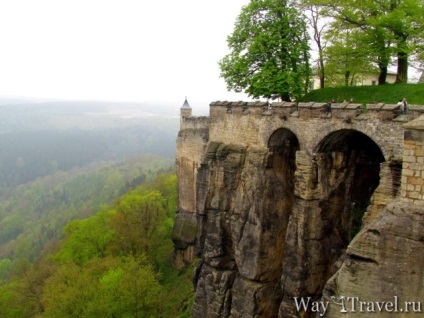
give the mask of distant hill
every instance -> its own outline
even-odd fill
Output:
[[[96,162],[121,159],[136,154],[156,154],[168,157],[175,157],[175,141],[179,128],[179,117],[175,114],[179,113],[179,106],[175,107],[168,105],[149,105],[133,103],[95,102],[33,102],[14,100],[14,103],[0,104],[0,194],[5,187],[16,186],[59,171],[67,171]]]
[[[139,123],[151,118],[175,118],[179,116],[179,109],[180,105],[114,102],[68,101],[35,102],[22,100],[0,99],[0,132],[34,129],[46,129],[53,128],[58,129],[79,128],[88,129],[118,127],[126,126]]]

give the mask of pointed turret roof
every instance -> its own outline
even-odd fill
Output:
[[[187,99],[187,97],[185,97],[185,99],[184,103],[181,107],[181,109],[191,109],[191,107],[188,102]]]

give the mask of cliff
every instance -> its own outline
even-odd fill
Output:
[[[401,115],[396,105],[367,105],[367,112],[358,104],[335,104],[329,114],[322,111],[323,103],[277,103],[213,102],[208,117],[197,118],[185,113],[181,119],[181,128],[177,141],[177,170],[179,186],[179,208],[174,227],[175,265],[180,266],[197,256],[202,260],[194,276],[196,291],[193,317],[312,317],[324,313],[330,317],[338,317],[344,297],[355,297],[369,303],[394,299],[413,302],[423,299],[422,284],[423,278],[418,268],[424,264],[423,251],[422,227],[424,170],[424,137],[422,107],[411,105],[409,115]]]

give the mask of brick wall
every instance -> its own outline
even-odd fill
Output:
[[[403,159],[402,173],[401,194],[402,200],[413,202],[424,201],[424,116],[422,116],[404,125],[405,132],[404,136]]]

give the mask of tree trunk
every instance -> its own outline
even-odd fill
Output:
[[[349,86],[349,83],[350,71],[346,71],[345,74],[345,86]]]
[[[321,38],[317,36],[316,39],[319,55],[318,66],[319,70],[320,88],[324,88],[325,86],[325,74],[324,55],[323,50],[321,42]]]
[[[388,71],[387,64],[384,66],[380,64],[379,67],[380,72],[379,74],[378,81],[378,85],[382,85],[386,84],[387,73]]]
[[[396,83],[407,83],[408,77],[408,54],[406,50],[407,46],[408,48],[407,41],[407,35],[403,34],[397,34],[397,39],[398,37],[399,41],[397,44],[397,74]]]
[[[397,72],[396,83],[407,83],[408,77],[408,57],[407,53],[403,52],[398,52],[397,57]]]
[[[320,88],[324,88],[325,87],[325,83],[324,70],[321,70],[320,73]]]

